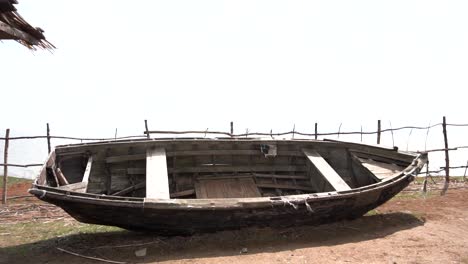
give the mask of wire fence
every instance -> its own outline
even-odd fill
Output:
[[[409,137],[414,130],[426,130],[426,142],[430,130],[439,127],[443,127],[444,141],[444,147],[420,151],[419,149],[412,152],[425,152],[429,153],[436,152],[445,152],[445,165],[436,170],[430,170],[427,168],[425,172],[421,172],[422,175],[439,174],[445,171],[446,180],[449,181],[449,173],[450,169],[465,169],[464,178],[466,175],[466,170],[468,167],[468,162],[464,165],[450,166],[449,152],[468,148],[467,144],[448,148],[447,131],[447,127],[468,127],[467,123],[445,123],[445,116],[442,123],[425,126],[404,126],[392,128],[381,129],[381,120],[377,121],[377,131],[363,131],[361,125],[361,131],[341,131],[341,123],[337,132],[318,132],[318,123],[315,123],[315,129],[314,133],[307,133],[295,130],[295,125],[291,131],[273,133],[273,131],[267,132],[249,132],[247,128],[245,133],[234,134],[234,123],[230,122],[230,131],[210,131],[209,129],[203,130],[180,131],[162,130],[149,130],[147,120],[145,120],[145,130],[142,135],[129,136],[106,138],[94,138],[63,136],[51,136],[48,123],[47,128],[46,135],[32,136],[25,136],[9,137],[9,129],[6,130],[5,137],[0,137],[0,141],[4,141],[4,159],[0,166],[4,166],[4,176],[8,175],[8,167],[26,168],[43,166],[38,163],[23,164],[13,163],[8,163],[8,150],[10,142],[18,140],[46,139],[49,154],[51,150],[51,139],[66,140],[70,140],[83,142],[92,141],[113,141],[139,139],[151,139],[151,134],[160,135],[169,135],[174,138],[178,135],[203,135],[203,139],[210,135],[223,136],[217,138],[229,138],[234,139],[238,138],[267,137],[274,139],[277,137],[291,136],[292,140],[298,137],[306,137],[312,139],[318,139],[319,137],[330,136],[354,135],[360,135],[361,143],[363,135],[377,135],[375,143],[380,144],[383,133],[391,133],[393,146],[395,146],[394,132],[399,131],[410,130]],[[6,194],[6,177],[4,177],[4,188],[3,193]]]
[[[277,133],[269,132],[249,132],[238,134],[220,131],[199,130],[191,131],[177,131],[161,130],[145,131],[145,134],[172,134],[176,135],[185,134],[201,134],[208,135],[206,134],[222,135],[235,138],[241,137],[256,136],[266,136],[273,137],[291,135],[295,135],[311,137],[327,136],[342,135],[371,135],[408,129],[427,130],[438,126],[442,126],[443,122],[429,126],[425,127],[411,126],[407,126],[395,128],[384,129],[376,131],[349,131],[327,132],[323,132],[307,133],[293,130],[285,132],[275,132]],[[446,124],[446,126],[468,127],[468,124]]]
[[[4,141],[36,139],[46,139],[49,147],[52,139],[56,139],[73,140],[82,142],[89,141],[111,141],[135,139],[141,139],[150,138],[150,134],[180,135],[197,134],[203,135],[204,139],[208,135],[221,135],[229,138],[260,137],[271,137],[273,140],[275,137],[288,136],[292,136],[292,140],[297,136],[312,137],[316,139],[319,137],[328,136],[353,135],[380,135],[383,133],[404,130],[428,130],[440,126],[444,126],[444,123],[439,123],[428,126],[405,126],[394,128],[383,129],[374,131],[349,131],[327,132],[318,132],[316,128],[315,133],[307,133],[293,130],[284,132],[250,132],[235,134],[233,132],[232,121],[231,124],[231,132],[202,130],[181,131],[163,130],[147,130],[143,132],[143,135],[138,135],[118,137],[96,138],[82,137],[60,136],[45,135],[37,136],[0,137],[0,140]],[[425,152],[452,151],[468,148],[468,146],[455,146],[457,147],[422,150],[424,151],[415,150],[412,152]],[[27,167],[42,166],[42,164],[35,163],[31,164],[21,164],[5,163],[6,162],[0,164],[0,166],[23,167]],[[460,124],[446,123],[445,127],[468,127],[468,124]],[[453,166],[449,168],[465,168],[468,166],[464,166]],[[147,129],[147,124],[145,119],[145,124]],[[376,144],[380,144],[379,139]],[[315,127],[317,128],[317,122]]]

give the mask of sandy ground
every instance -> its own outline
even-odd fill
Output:
[[[300,263],[468,263],[468,188],[449,190],[447,195],[441,197],[437,191],[424,198],[419,193],[407,192],[360,219],[315,227],[310,226],[282,229],[257,229],[253,228],[187,237],[159,237],[149,234],[135,233],[119,230],[111,232],[64,235],[23,245],[20,240],[8,238],[27,234],[16,234],[0,235],[0,263],[104,263],[59,252],[58,247],[84,255],[122,262],[133,263]],[[0,207],[0,226],[28,221],[38,224],[55,221],[79,225],[58,208],[40,203],[24,203],[16,202],[7,207]],[[146,249],[146,257],[135,257],[135,251]],[[42,230],[36,232],[49,232]]]

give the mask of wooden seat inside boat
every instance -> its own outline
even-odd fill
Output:
[[[264,197],[324,192],[345,191],[382,181],[394,174],[402,171],[412,161],[396,154],[380,156],[370,152],[332,144],[324,146],[316,143],[304,142],[300,143],[275,141],[267,142],[247,141],[209,141],[175,142],[155,144],[129,144],[117,147],[84,147],[75,152],[61,152],[60,147],[56,151],[57,157],[47,176],[47,181],[50,186],[71,191],[130,197],[143,197],[155,199],[198,199]],[[61,184],[55,173],[59,167],[69,183]]]

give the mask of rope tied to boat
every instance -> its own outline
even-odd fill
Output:
[[[312,212],[310,213],[314,213],[314,211],[307,201],[308,200],[304,200],[304,202],[306,206],[307,211]]]
[[[282,197],[283,205],[284,206],[286,206],[287,204],[291,205],[296,211],[298,209],[298,205],[293,203],[288,199],[283,199]]]
[[[41,192],[41,196],[40,194],[39,199],[41,199],[45,197],[47,192],[44,190],[38,190]]]

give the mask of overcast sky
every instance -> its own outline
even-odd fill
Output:
[[[313,132],[313,123],[318,122],[322,131],[336,131],[342,122],[342,130],[376,130],[376,119],[382,119],[383,126],[417,125],[424,126],[440,122],[444,114],[451,123],[468,123],[465,91],[468,86],[468,1],[272,1],[220,1],[130,1],[19,0],[18,11],[30,24],[44,28],[46,37],[58,48],[52,53],[45,51],[31,52],[14,41],[3,41],[0,45],[1,100],[0,129],[11,128],[13,135],[44,134],[46,121],[51,123],[52,133],[73,136],[113,136],[117,127],[119,136],[141,134],[144,128],[143,119],[149,119],[150,129],[171,129],[178,130],[197,129],[228,130],[230,121],[235,121],[236,132],[253,131],[290,131],[295,123],[297,131]],[[466,130],[452,132],[453,142],[463,144],[461,138]],[[407,131],[396,140],[406,148]],[[388,133],[386,143],[392,143]],[[437,136],[437,144],[443,143]]]

